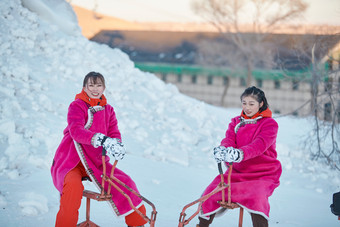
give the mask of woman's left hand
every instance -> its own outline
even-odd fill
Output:
[[[221,146],[219,146],[214,148],[214,157],[217,163],[223,162],[238,162],[242,161],[243,157],[243,152],[242,150],[231,147],[225,148],[227,147]]]
[[[113,138],[112,141],[108,140],[112,143],[109,143],[105,148],[105,149],[109,155],[110,155],[116,160],[122,160],[124,157],[126,153],[126,151],[124,145],[115,138]]]
[[[94,143],[94,147],[96,148],[100,146],[101,146],[104,148],[107,153],[117,160],[121,160],[124,158],[126,151],[120,139],[116,138],[111,138],[101,133],[96,133],[93,137]]]

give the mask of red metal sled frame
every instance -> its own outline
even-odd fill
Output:
[[[90,220],[90,198],[99,201],[106,201],[111,200],[112,195],[111,194],[111,186],[121,193],[128,201],[131,208],[136,212],[146,221],[150,224],[150,227],[154,227],[156,219],[157,212],[155,207],[153,203],[148,200],[137,192],[125,184],[114,176],[114,170],[119,160],[115,160],[109,178],[106,174],[106,166],[105,159],[106,153],[103,149],[102,161],[103,165],[102,186],[101,193],[96,193],[88,190],[84,190],[83,196],[87,198],[86,211],[86,220],[76,226],[83,227],[99,227]],[[122,186],[127,189],[152,207],[151,217],[149,218],[138,210],[133,204],[130,197],[122,190],[118,187],[117,183]],[[107,192],[105,192],[104,187],[106,182],[109,184]]]
[[[240,208],[239,221],[239,227],[242,227],[243,221],[243,207],[241,207],[237,204],[235,203],[231,203],[231,191],[230,182],[232,170],[232,164],[229,164],[228,175],[228,184],[224,184],[224,177],[222,169],[221,163],[219,163],[218,166],[221,178],[221,183],[212,191],[208,194],[192,202],[185,206],[180,214],[179,223],[178,227],[183,227],[189,223],[199,212],[201,208],[203,203],[213,195],[221,191],[222,191],[222,201],[219,201],[219,204],[224,208],[231,209]],[[197,203],[199,203],[198,207],[195,213],[192,215],[187,219],[185,219],[186,215],[185,210],[190,207],[196,204]],[[225,201],[225,189],[228,188],[228,202]]]

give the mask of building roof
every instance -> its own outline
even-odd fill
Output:
[[[200,46],[204,41],[213,42],[228,42],[219,33],[213,32],[183,32],[161,31],[135,31],[113,30],[102,30],[91,39],[96,42],[104,43],[114,48],[118,48],[127,53],[134,62],[148,62],[172,64],[198,64],[198,54]],[[340,35],[319,35],[307,34],[303,35],[299,34],[270,34],[267,39],[268,44],[266,47],[275,53],[274,61],[276,62],[276,69],[284,68],[290,70],[302,70],[308,67],[311,63],[311,50],[315,44],[315,50],[314,55],[317,61],[321,61],[329,52],[333,48],[340,42]],[[254,34],[249,33],[245,34],[249,39],[255,38]]]
[[[136,67],[143,71],[162,74],[188,75],[198,75],[220,77],[241,77],[246,78],[247,74],[246,70],[242,70],[234,71],[230,69],[226,68],[207,67],[196,65],[173,64],[155,63],[135,63]],[[255,79],[268,80],[296,79],[308,79],[312,77],[309,70],[292,71],[274,70],[268,70],[256,69],[252,71],[252,74]]]

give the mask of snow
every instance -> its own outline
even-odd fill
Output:
[[[124,159],[118,163],[118,167],[125,171],[135,180],[141,193],[155,204],[158,212],[156,226],[169,227],[178,225],[179,215],[184,205],[198,198],[206,186],[219,173],[210,151],[222,140],[230,118],[240,113],[240,109],[229,109],[214,107],[179,93],[176,87],[170,84],[165,84],[152,74],[139,71],[125,53],[87,40],[82,36],[72,9],[69,4],[61,0],[2,0],[0,4],[0,81],[1,85],[0,96],[0,226],[12,227],[17,226],[53,226],[59,205],[59,195],[51,180],[50,167],[56,149],[62,137],[62,132],[66,124],[66,117],[68,105],[80,91],[84,75],[91,71],[99,71],[106,77],[107,87],[105,94],[109,102],[115,108],[127,153]],[[311,161],[304,142],[312,127],[312,121],[307,118],[283,117],[275,116],[280,126],[277,143],[278,157],[283,166],[281,184],[270,199],[271,207],[269,226],[287,227],[340,226],[337,218],[329,211],[333,193],[340,190],[340,181],[339,172],[330,169],[321,162]],[[91,202],[91,219],[101,226],[125,226],[124,218],[116,218],[105,203]],[[215,220],[212,226],[237,226],[238,211],[230,211],[224,216]],[[85,219],[85,201],[83,199],[79,217],[80,222]],[[250,216],[246,213],[244,219],[244,226],[251,226]],[[95,189],[90,183],[85,182],[86,188]],[[195,219],[187,226],[195,226]],[[187,214],[192,214],[193,209],[188,209]]]

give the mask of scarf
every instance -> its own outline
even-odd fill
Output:
[[[245,119],[254,119],[260,116],[263,117],[272,117],[272,113],[270,109],[268,108],[263,111],[261,113],[260,111],[255,114],[254,116],[250,117],[247,116],[244,112],[243,110],[241,113],[241,117],[243,117]]]
[[[75,100],[78,99],[80,99],[84,101],[92,107],[95,106],[105,106],[107,103],[106,96],[105,98],[104,94],[98,99],[91,99],[83,89],[80,93],[75,96]]]
[[[255,114],[254,116],[250,117],[247,116],[244,112],[244,111],[241,112],[240,121],[235,127],[234,130],[236,134],[239,129],[239,128],[247,124],[256,124],[258,120],[264,117],[272,117],[272,113],[270,109],[268,107],[267,109],[261,112],[260,111]]]

